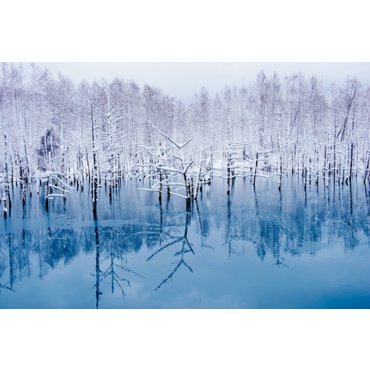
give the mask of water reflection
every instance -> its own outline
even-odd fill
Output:
[[[328,188],[324,186],[313,186],[304,191],[299,179],[288,179],[284,189],[280,192],[269,184],[261,183],[254,187],[247,181],[236,181],[226,196],[224,191],[225,185],[220,181],[204,188],[197,202],[185,211],[181,200],[175,199],[160,201],[154,195],[137,192],[134,184],[125,184],[110,197],[101,189],[98,217],[94,221],[88,200],[83,193],[71,194],[65,203],[58,200],[49,205],[49,212],[45,211],[41,201],[35,196],[25,208],[13,206],[12,216],[0,222],[0,307],[6,306],[10,295],[25,294],[17,291],[24,282],[36,279],[45,279],[51,271],[60,269],[60,286],[54,289],[68,289],[62,284],[69,267],[77,257],[90,256],[84,263],[89,271],[80,270],[78,279],[86,279],[87,274],[93,279],[86,295],[95,295],[95,307],[100,308],[103,297],[120,295],[124,306],[130,296],[131,287],[142,287],[145,293],[162,291],[177,284],[183,285],[191,278],[192,284],[198,285],[197,272],[207,270],[221,261],[225,268],[209,274],[207,283],[211,290],[213,273],[229,277],[230,272],[225,266],[237,257],[243,262],[248,250],[254,250],[256,258],[271,265],[271,269],[278,267],[290,267],[295,260],[286,257],[315,256],[324,249],[340,245],[343,251],[354,250],[361,244],[370,246],[369,211],[369,193],[362,183],[352,183],[347,186]],[[142,307],[150,307],[151,302],[141,302]],[[367,248],[362,257],[369,259],[369,253]],[[130,265],[131,256],[136,263]],[[205,252],[208,258],[202,261]]]
[[[179,268],[182,266],[186,267],[190,272],[194,272],[190,266],[185,259],[187,253],[195,254],[194,250],[191,245],[188,238],[188,230],[190,222],[191,215],[188,209],[185,213],[185,222],[183,227],[184,231],[182,236],[177,236],[171,235],[171,231],[164,233],[162,225],[162,216],[161,219],[161,236],[159,244],[159,248],[147,258],[149,262],[152,258],[166,250],[167,248],[176,249],[173,255],[177,260],[173,262],[175,266],[168,276],[164,278],[161,282],[155,289],[156,291],[163,286],[167,281],[171,280]],[[165,235],[166,244],[162,246],[162,237]],[[162,213],[162,209],[160,212]]]
[[[100,288],[101,283],[106,279],[110,281],[111,293],[114,294],[117,286],[120,291],[124,299],[125,295],[125,285],[130,286],[129,276],[132,274],[140,277],[141,275],[128,268],[126,264],[126,253],[131,250],[135,250],[135,247],[130,246],[129,242],[129,238],[126,238],[126,234],[127,230],[122,230],[122,228],[106,227],[99,230],[97,223],[94,228],[95,242],[95,259],[96,263],[94,276],[96,280],[95,284],[96,308],[99,308],[99,303],[100,295],[102,295]],[[102,263],[101,258],[108,262],[104,270],[101,269]],[[100,244],[100,240],[102,240],[104,247],[103,251],[103,256],[101,256]]]

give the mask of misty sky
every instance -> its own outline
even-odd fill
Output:
[[[116,77],[120,77],[126,80],[135,80],[141,87],[145,84],[161,88],[164,92],[185,102],[189,103],[193,95],[204,86],[212,93],[219,91],[226,85],[240,85],[244,82],[247,86],[262,68],[268,75],[275,70],[282,75],[301,72],[307,75],[316,74],[327,87],[333,82],[339,84],[345,81],[346,76],[356,76],[364,86],[370,86],[370,63],[36,63],[47,68],[56,76],[59,71],[68,76],[76,83],[84,79],[90,81],[102,79],[112,80]]]

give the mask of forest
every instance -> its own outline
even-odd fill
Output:
[[[35,191],[43,200],[47,210],[52,199],[63,198],[71,191],[83,191],[87,185],[91,195],[93,215],[97,214],[99,189],[104,187],[111,201],[117,187],[127,179],[145,179],[139,186],[139,190],[157,193],[160,203],[163,197],[182,197],[188,208],[206,185],[218,177],[227,181],[225,193],[229,194],[233,183],[237,178],[246,178],[255,186],[261,181],[273,182],[280,192],[288,175],[302,176],[304,190],[309,186],[350,186],[353,178],[360,178],[366,186],[370,179],[370,88],[364,86],[354,77],[346,77],[341,85],[325,86],[317,77],[294,74],[288,76],[266,75],[263,70],[253,79],[240,86],[228,86],[215,94],[210,94],[205,87],[195,94],[191,103],[186,105],[157,88],[147,85],[140,87],[135,82],[117,78],[110,82],[101,80],[90,83],[82,81],[77,85],[60,73],[56,79],[48,70],[33,64],[27,65],[2,62],[0,74],[0,186],[2,213],[5,218],[11,215],[13,186],[18,188],[22,205]]]

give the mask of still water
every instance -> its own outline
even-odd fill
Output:
[[[286,178],[281,194],[277,189],[277,185],[261,179],[254,189],[249,180],[237,179],[229,196],[226,195],[226,185],[221,179],[204,188],[197,202],[186,212],[183,199],[174,196],[159,203],[157,194],[136,190],[143,184],[137,180],[128,180],[117,188],[110,202],[104,187],[99,190],[98,219],[93,221],[89,189],[69,194],[65,203],[61,198],[50,201],[49,212],[45,211],[42,194],[30,196],[24,209],[17,199],[20,190],[14,185],[12,215],[6,219],[0,218],[0,308],[370,308],[370,196],[361,180],[349,186],[325,188],[321,183],[317,188],[314,184],[305,191],[299,177]]]

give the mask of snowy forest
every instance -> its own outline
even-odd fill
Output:
[[[183,199],[188,208],[204,187],[218,177],[226,180],[225,192],[229,194],[233,181],[238,178],[247,178],[256,187],[261,180],[276,183],[276,190],[281,191],[286,176],[297,175],[302,177],[304,186],[350,186],[353,177],[360,178],[366,186],[370,178],[370,87],[362,85],[355,77],[344,78],[342,85],[325,86],[317,77],[298,74],[280,76],[276,73],[267,76],[262,70],[255,78],[240,86],[227,87],[215,94],[210,94],[205,87],[195,94],[191,103],[186,105],[157,88],[147,85],[140,87],[133,81],[117,78],[110,82],[101,80],[90,83],[83,81],[77,85],[60,73],[56,79],[48,70],[32,64],[26,70],[22,64],[2,63],[0,74],[0,191],[3,216],[10,217],[12,204],[11,188],[16,185],[23,205],[32,192],[43,198],[47,209],[50,201],[59,197],[65,199],[68,192],[81,191],[87,186],[91,194],[94,216],[99,206],[98,189],[104,187],[112,200],[116,187],[125,179],[140,179],[138,189],[157,193],[160,202],[163,197],[177,196]]]

